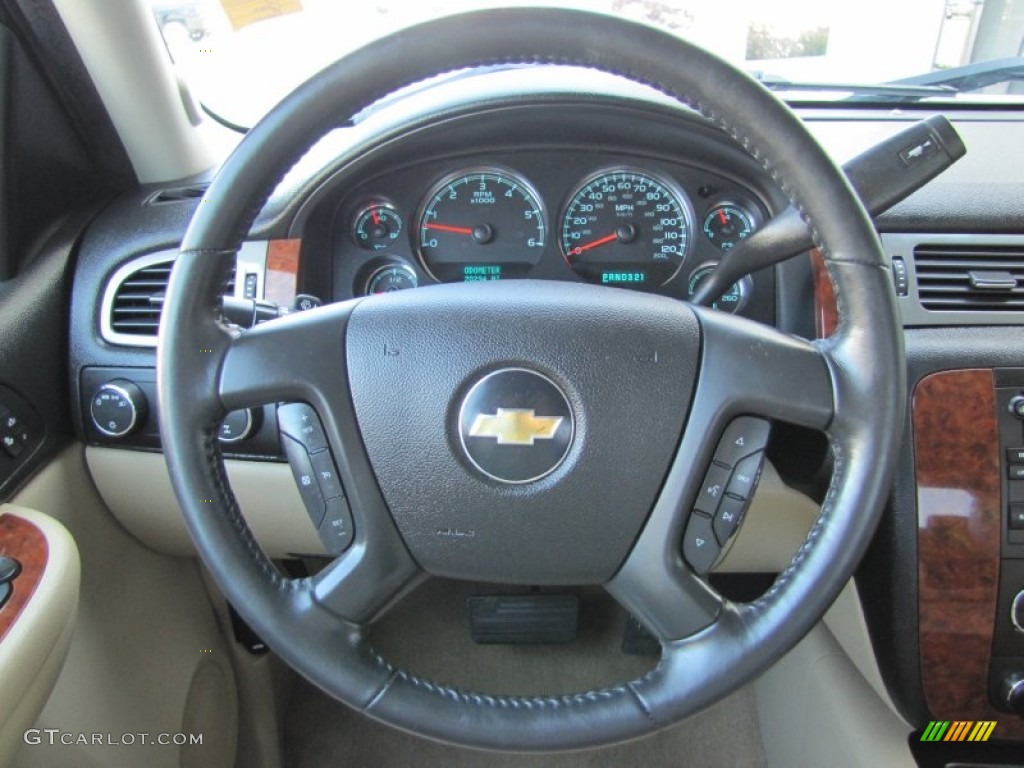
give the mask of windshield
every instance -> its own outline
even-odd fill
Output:
[[[806,2],[802,0],[565,0],[544,5],[589,9],[641,21],[700,44],[756,76],[793,103],[847,100],[890,102],[952,99],[989,103],[1024,104],[1024,35],[1024,3],[1019,0],[865,0],[843,3]],[[253,124],[287,93],[318,70],[357,47],[396,30],[432,18],[475,9],[539,3],[503,0],[374,0],[360,4],[332,0],[149,0],[170,54],[194,94],[211,114],[242,129]]]

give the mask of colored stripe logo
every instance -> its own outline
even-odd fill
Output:
[[[990,738],[997,724],[997,721],[931,721],[922,734],[920,741],[935,742],[939,741],[954,742],[984,742]]]

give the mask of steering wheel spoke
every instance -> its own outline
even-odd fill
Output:
[[[422,574],[409,555],[394,526],[376,484],[354,425],[344,351],[345,328],[354,303],[330,305],[280,318],[237,334],[223,353],[218,384],[219,395],[225,411],[273,402],[306,403],[313,407],[290,413],[288,426],[282,420],[283,439],[310,464],[309,475],[314,475],[326,456],[325,472],[337,474],[335,493],[312,494],[326,510],[319,527],[327,549],[342,552],[312,580],[312,596],[318,605],[348,622],[363,624],[373,620],[385,607],[418,581]],[[301,418],[318,421],[308,438],[302,429]],[[344,534],[332,534],[332,521]]]
[[[345,377],[344,348],[344,331],[352,305],[343,303],[331,305],[277,319],[242,332],[234,338],[222,355],[218,385],[219,396],[226,411],[276,402],[304,401],[316,405],[326,405],[324,393],[333,391]]]
[[[716,437],[728,421],[741,414],[749,414],[820,430],[826,430],[832,420],[834,407],[834,383],[827,353],[815,343],[781,333],[775,329],[732,315],[702,309],[697,311],[701,325],[703,346],[700,378],[687,431]]]
[[[681,444],[661,494],[630,556],[606,588],[662,641],[675,641],[705,628],[714,620],[722,601],[694,571],[707,572],[724,544],[716,515],[695,511],[707,494],[742,507],[745,501],[725,496],[726,483],[735,464],[730,456],[764,451],[768,428],[761,419],[784,421],[823,430],[831,423],[833,408],[833,378],[826,354],[816,345],[734,316],[708,310],[698,310],[703,345],[700,377]],[[687,546],[701,549],[688,565],[683,555]],[[761,442],[738,450],[733,444]]]
[[[386,535],[386,531],[374,530],[358,537],[356,543],[315,576],[312,583],[313,599],[322,607],[333,614],[357,624],[366,624],[379,618],[400,598],[423,580],[426,576],[412,561],[399,538]],[[364,519],[373,521],[385,519],[387,510],[375,510],[364,515]]]

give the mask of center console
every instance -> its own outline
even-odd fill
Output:
[[[978,369],[935,372],[919,381],[913,395],[912,414],[918,514],[918,599],[922,688],[931,716],[943,720],[998,721],[997,738],[1024,738],[1024,667],[1024,368]]]

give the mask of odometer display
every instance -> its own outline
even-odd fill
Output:
[[[638,287],[657,287],[665,284],[678,273],[688,251],[691,215],[688,202],[682,192],[668,182],[641,171],[626,169],[611,169],[586,180],[570,199],[561,222],[561,240],[562,252],[570,266],[582,277],[590,282]]]
[[[523,277],[537,264],[545,248],[547,227],[543,208],[537,195],[525,180],[510,172],[491,167],[466,170],[446,177],[435,186],[421,209],[417,230],[417,249],[424,268],[439,282],[469,282]]]

